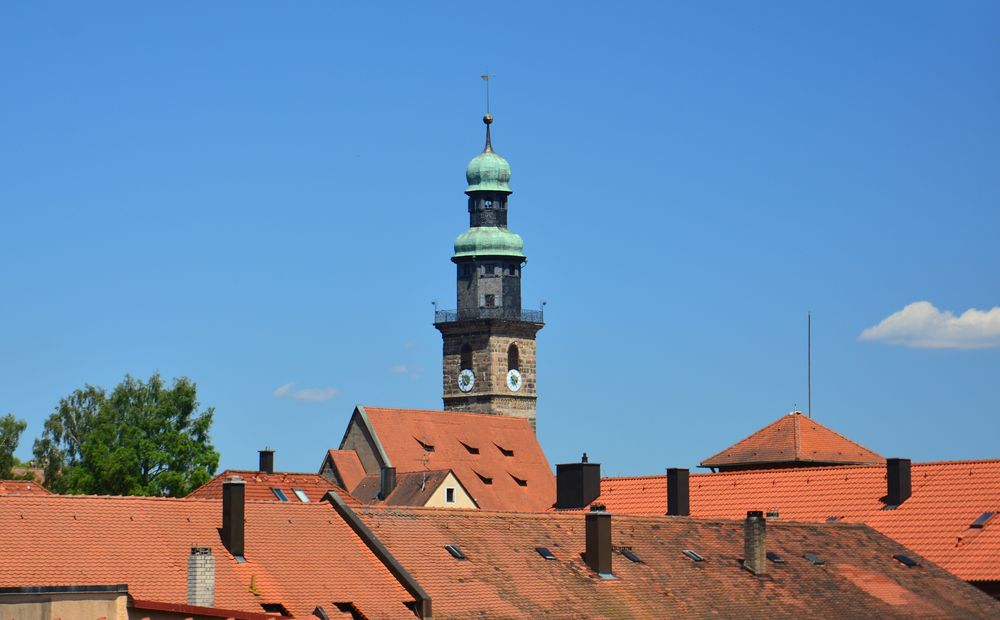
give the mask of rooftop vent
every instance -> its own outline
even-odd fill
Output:
[[[995,512],[985,512],[977,518],[970,526],[972,528],[984,528],[986,522],[990,520],[994,516]]]
[[[467,559],[463,552],[456,546],[449,544],[444,547],[449,553],[452,557],[458,560],[465,560]]]
[[[917,562],[908,556],[901,554],[895,554],[892,558],[908,567],[913,568],[911,567],[919,566]]]
[[[435,450],[434,446],[419,439],[415,437],[414,438],[422,448],[426,452],[434,452]]]
[[[493,478],[482,474],[478,472],[475,472],[476,474],[480,479],[483,483],[483,484],[490,485],[493,483]]]
[[[510,474],[511,477],[516,483],[517,484],[522,487],[526,487],[528,483],[526,479],[523,479],[513,475],[514,474]]]
[[[506,457],[513,457],[514,455],[514,451],[509,449],[507,449],[497,444],[494,444],[502,454]]]
[[[540,556],[547,560],[554,560],[558,559],[554,555],[548,548],[544,547],[536,547],[535,550]]]
[[[823,560],[817,555],[813,553],[806,553],[803,557],[813,565],[820,566],[825,565],[825,561]]]
[[[695,562],[700,562],[704,561],[704,557],[692,550],[683,550],[682,553],[689,558]]]

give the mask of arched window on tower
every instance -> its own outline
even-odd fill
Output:
[[[460,370],[472,369],[472,347],[467,343],[462,346],[460,354]]]
[[[519,352],[518,348],[516,344],[512,343],[508,349],[508,370],[519,369]]]

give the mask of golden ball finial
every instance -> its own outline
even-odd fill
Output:
[[[491,114],[487,113],[483,118],[483,122],[487,125],[489,125],[493,122],[493,118]]]

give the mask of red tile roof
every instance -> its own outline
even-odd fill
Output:
[[[0,496],[15,495],[50,495],[50,492],[35,481],[15,480],[0,480]]]
[[[767,523],[767,545],[785,558],[784,564],[770,566],[770,578],[760,579],[743,570],[737,559],[743,556],[743,522],[612,515],[613,544],[631,549],[643,562],[635,564],[616,552],[613,556],[613,580],[600,579],[580,560],[586,544],[583,513],[507,513],[364,507],[357,514],[431,596],[436,618],[523,617],[598,618],[659,618],[690,617],[755,618],[772,617],[907,618],[917,616],[958,617],[994,617],[1000,614],[1000,604],[932,564],[908,570],[891,556],[908,551],[869,528],[858,525]],[[817,567],[802,558],[806,552],[818,553],[827,564]],[[681,553],[692,548],[706,559],[696,564]],[[443,547],[456,545],[467,559],[455,560]],[[534,549],[544,545],[557,557],[546,561]]]
[[[803,464],[885,464],[884,458],[799,412],[792,412],[702,462],[700,466],[729,469],[756,467],[767,465],[791,466]]]
[[[481,508],[489,510],[522,511],[547,510],[555,502],[555,477],[527,419],[472,413],[365,407],[365,411],[390,462],[399,472],[450,469]],[[528,482],[523,487],[513,476]]]
[[[187,497],[195,499],[221,499],[223,482],[232,476],[238,476],[246,482],[245,497],[246,501],[282,501],[273,493],[272,488],[280,488],[291,503],[302,502],[294,492],[295,488],[303,491],[310,502],[320,502],[326,492],[332,490],[341,495],[349,505],[360,505],[347,491],[318,474],[279,472],[268,474],[264,472],[248,470],[226,470],[202,486],[190,493]]]
[[[0,538],[4,546],[0,558],[0,587],[9,586],[108,583],[126,583],[133,598],[171,603],[187,603],[187,561],[191,546],[210,546],[215,559],[215,607],[260,612],[262,603],[281,603],[294,617],[308,617],[316,605],[353,602],[370,618],[413,618],[404,604],[412,598],[327,502],[301,503],[250,502],[246,504],[246,563],[237,563],[220,542],[221,502],[214,500],[49,495],[45,496],[0,498]],[[261,593],[258,597],[249,591],[252,578]]]
[[[422,472],[410,472],[397,474],[396,486],[384,502],[378,498],[381,487],[381,474],[372,474],[365,476],[359,484],[352,491],[352,495],[360,502],[366,504],[382,503],[391,506],[424,506],[438,488],[448,476],[451,470],[434,470]]]
[[[367,474],[355,450],[328,450],[327,456],[333,463],[335,469],[341,478],[345,488],[352,489],[356,487]]]
[[[982,528],[970,528],[971,523],[986,511],[1000,511],[1000,460],[914,463],[911,470],[912,496],[894,510],[885,510],[881,499],[887,493],[886,468],[879,466],[842,466],[815,468],[771,469],[690,475],[690,507],[692,516],[706,518],[736,518],[750,510],[776,511],[782,520],[823,521],[832,516],[848,522],[863,522],[966,580],[1000,580],[1000,515]],[[666,476],[603,478],[599,501],[615,512],[642,515],[661,515],[666,511]]]

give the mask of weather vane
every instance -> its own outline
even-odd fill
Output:
[[[490,87],[489,83],[491,78],[496,76],[488,73],[481,75],[481,79],[486,83],[486,112],[488,116],[490,113]]]

